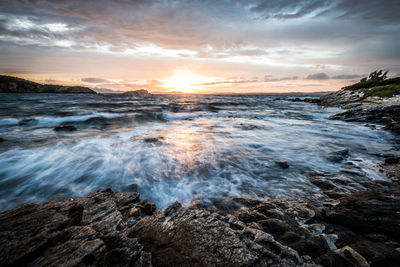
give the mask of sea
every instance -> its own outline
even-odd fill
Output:
[[[378,154],[390,152],[395,144],[394,136],[383,130],[381,126],[362,123],[329,120],[329,116],[344,111],[338,108],[326,108],[310,103],[288,101],[295,96],[249,95],[173,95],[85,94],[0,94],[0,210],[3,211],[27,203],[37,203],[56,198],[77,197],[98,189],[110,188],[116,191],[139,192],[142,198],[151,199],[161,210],[175,201],[187,204],[196,199],[201,199],[210,205],[217,199],[241,196],[256,198],[300,198],[320,191],[310,180],[310,174],[318,172],[341,174],[350,164],[369,179],[387,179],[378,167],[384,161]],[[345,149],[349,150],[347,158],[341,161],[331,159],[334,154]]]

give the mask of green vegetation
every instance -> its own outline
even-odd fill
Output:
[[[400,77],[392,78],[387,80],[387,70],[385,73],[381,70],[376,70],[370,74],[368,78],[364,78],[360,80],[360,82],[354,84],[343,88],[342,89],[346,90],[363,92],[366,96],[389,97],[400,94]]]

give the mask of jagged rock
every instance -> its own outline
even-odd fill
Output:
[[[146,251],[151,252],[153,265],[158,266],[263,266],[276,264],[276,266],[298,266],[313,265],[311,261],[302,259],[294,250],[279,243],[270,235],[257,229],[246,229],[238,219],[231,215],[224,216],[201,208],[192,209],[183,207],[176,202],[160,213],[142,219],[131,228],[129,237],[136,238],[144,245]]]
[[[396,245],[392,244],[386,244],[382,242],[374,242],[367,240],[363,240],[350,244],[351,247],[361,255],[369,262],[373,262],[375,266],[388,266],[386,267],[395,266],[400,266],[400,251],[396,250]]]
[[[396,134],[400,134],[400,103],[396,105],[384,107],[376,107],[368,109],[352,109],[345,112],[334,115],[328,118],[334,120],[339,120],[360,122],[364,122],[381,124],[385,125],[385,129],[392,132]]]
[[[129,219],[129,211],[137,206],[140,200],[138,193],[119,193],[107,190],[93,192],[83,197],[74,199],[60,199],[49,201],[39,205],[33,204],[28,204],[0,214],[0,266],[23,266],[27,265],[36,266],[81,266],[85,265],[98,266],[150,266],[150,255],[143,251],[143,247],[134,239],[126,237],[126,229],[134,224]]]
[[[348,109],[349,108],[353,108],[357,107],[361,105],[361,101],[365,98],[363,94],[361,93],[356,92],[348,90],[339,90],[339,91],[328,94],[320,97],[320,105],[325,106],[337,106]]]
[[[75,126],[71,125],[60,125],[62,126],[58,126],[54,128],[54,131],[75,131],[78,129]]]
[[[343,225],[348,227],[356,232],[371,233],[380,233],[385,234],[397,239],[400,239],[400,215],[399,211],[400,203],[400,188],[398,187],[388,189],[380,189],[357,193],[340,199],[340,203],[327,213],[327,219],[331,222]]]

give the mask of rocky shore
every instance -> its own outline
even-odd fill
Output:
[[[147,200],[141,200],[138,193],[128,193],[114,192],[110,189],[96,191],[77,199],[58,199],[39,204],[27,204],[0,214],[0,266],[318,266],[398,266],[400,262],[400,215],[398,211],[400,204],[400,188],[396,185],[384,184],[379,188],[352,194],[337,200],[321,195],[311,195],[308,201],[281,199],[247,199],[238,197],[221,201],[210,207],[197,200],[186,208],[177,202],[162,211],[155,211],[155,205]]]
[[[372,180],[356,166],[347,160],[350,151],[346,149],[329,154],[329,160],[342,163],[343,168],[337,173],[314,171],[309,174],[310,182],[318,187],[319,191],[299,199],[252,199],[240,197],[215,199],[209,204],[196,199],[186,207],[176,201],[164,210],[157,210],[154,203],[141,199],[138,192],[115,192],[110,189],[95,191],[76,199],[58,199],[39,204],[27,204],[0,214],[0,266],[302,266],[400,266],[400,158],[394,153],[380,154],[385,163],[379,167],[389,180]],[[338,106],[349,110],[330,118],[384,125],[387,130],[399,135],[400,104],[398,96],[387,98],[368,97],[345,89],[314,100],[304,100],[326,106]]]

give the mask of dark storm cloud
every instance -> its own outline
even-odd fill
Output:
[[[311,74],[306,77],[306,79],[315,80],[327,80],[331,78],[325,73],[314,73],[316,74]]]
[[[64,39],[75,40],[83,45],[90,46],[98,44],[109,44],[114,51],[134,48],[139,44],[150,42],[170,48],[179,48],[196,49],[203,53],[202,48],[210,44],[216,51],[230,49],[234,51],[247,42],[256,41],[260,38],[242,30],[244,20],[250,23],[252,14],[261,14],[266,18],[292,19],[305,17],[311,14],[330,17],[344,17],[356,20],[377,20],[389,23],[399,21],[398,10],[400,10],[399,1],[388,0],[383,3],[375,0],[365,1],[344,0],[340,1],[307,0],[231,1],[130,1],[126,0],[110,1],[101,0],[93,1],[63,0],[59,1],[33,0],[23,0],[19,1],[0,1],[1,14],[0,21],[0,30],[2,35],[12,37],[26,37],[43,42],[50,39]],[[302,33],[302,38],[309,38],[306,30],[310,29],[310,34],[320,39],[319,35],[329,36],[334,30],[315,24],[309,24],[298,32],[298,28],[283,30],[282,34],[288,34],[285,38],[276,33],[271,34],[281,39],[291,39],[296,38],[296,32]],[[24,18],[34,23],[34,27],[9,29],[10,24],[15,23],[15,18]],[[53,32],[42,26],[47,23],[61,23],[66,23],[68,31],[60,32]],[[236,53],[251,56],[267,54],[265,50],[256,47],[252,49],[243,49]]]

